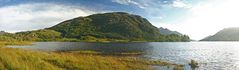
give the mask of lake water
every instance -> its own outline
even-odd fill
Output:
[[[183,64],[187,65],[184,69],[190,69],[190,67],[186,64],[188,64],[191,59],[198,61],[200,64],[199,70],[238,70],[239,68],[239,42],[155,42],[135,43],[96,43],[76,42],[37,42],[33,44],[35,45],[29,46],[9,46],[7,47],[20,48],[31,49],[47,51],[67,51],[88,50],[93,50],[102,52],[107,53],[117,52],[138,51],[142,51],[145,53],[140,57],[152,60],[166,60],[171,62]]]

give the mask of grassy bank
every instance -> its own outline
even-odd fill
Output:
[[[4,41],[0,41],[0,46],[2,47],[8,45],[32,45],[32,42],[24,41],[10,41],[8,42]]]
[[[118,56],[104,55],[100,55],[100,53],[91,51],[70,52],[46,52],[27,50],[10,48],[4,47],[0,47],[0,70],[150,70],[154,69],[150,66],[153,65],[164,66],[171,67],[175,67],[175,70],[182,70],[183,66],[182,65],[174,64],[169,63],[161,61],[149,61],[135,57],[129,56]],[[0,43],[4,45],[8,45],[10,43]],[[22,45],[24,44],[22,43],[20,44]],[[17,43],[15,44],[19,44],[20,43]],[[129,54],[130,53],[125,53],[127,54]],[[13,43],[10,44],[13,45]]]

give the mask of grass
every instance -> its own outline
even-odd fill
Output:
[[[12,41],[8,42],[4,41],[2,42],[0,42],[0,46],[13,45],[32,45],[32,42],[22,41]]]
[[[68,53],[81,54],[85,54],[96,55],[109,56],[136,56],[141,55],[144,53],[140,51],[123,52],[115,53],[104,53],[95,51],[87,50],[83,50],[81,51],[57,51],[57,53]]]
[[[93,51],[84,51],[64,52],[46,52],[29,50],[17,49],[4,47],[0,47],[0,70],[152,70],[154,69],[150,66],[152,65],[165,66],[170,66],[174,67],[175,70],[181,70],[183,69],[183,65],[178,64],[174,64],[163,61],[152,61],[141,59],[136,57],[128,56],[115,56],[101,55],[101,53]],[[4,45],[9,45],[9,43],[4,43],[0,43]],[[11,44],[19,44],[19,43],[10,43]],[[20,43],[22,45],[24,43]]]
[[[87,50],[83,50],[85,51],[61,51],[56,53],[68,53],[81,54],[87,54],[94,55],[103,54],[100,52]]]
[[[184,70],[182,65],[177,65],[172,69],[175,70]]]

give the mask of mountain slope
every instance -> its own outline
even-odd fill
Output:
[[[156,39],[160,34],[157,28],[151,24],[148,20],[137,15],[134,15],[122,12],[112,12],[114,13],[110,13],[96,14],[85,17],[80,17],[65,21],[55,26],[48,28],[56,31],[61,32],[63,37],[72,38],[82,38],[85,36],[89,36],[99,38],[104,38],[121,39],[140,40],[149,40]]]
[[[235,28],[226,28],[216,33],[215,35],[209,36],[201,40],[202,41],[239,41],[239,27]]]
[[[166,28],[160,27],[159,30],[161,34],[165,35],[169,35],[174,34],[182,36],[183,34],[180,33],[176,31],[172,31]]]

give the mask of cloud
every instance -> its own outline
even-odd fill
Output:
[[[176,0],[174,1],[173,1],[172,5],[173,7],[182,8],[191,8],[191,5],[185,3],[181,0]]]
[[[133,1],[131,0],[114,0],[112,1],[120,4],[126,4],[127,5],[131,3]]]
[[[125,5],[133,5],[131,4],[138,6],[138,7],[143,9],[154,8],[161,8],[165,6],[165,5],[177,8],[189,8],[192,6],[189,4],[187,4],[185,0],[112,0],[112,2],[114,2]]]
[[[133,0],[112,0],[112,2],[115,2],[121,4],[128,5],[132,4],[138,6],[140,8],[144,9],[145,7],[145,5],[141,4],[140,3]]]
[[[2,30],[10,32],[16,32],[20,31],[33,30],[40,29],[52,26],[65,20],[81,16],[86,16],[95,13],[95,12],[88,10],[85,9],[81,7],[72,6],[55,4],[49,3],[34,3],[32,4],[24,4],[9,6],[4,7],[0,7],[0,14],[1,12],[0,19],[0,30]]]
[[[179,17],[181,16],[177,15],[178,14],[184,14],[184,12],[192,7],[191,4],[189,4],[188,0],[111,0],[114,2],[125,5],[135,5],[139,8],[141,8],[144,12],[143,16],[144,16],[150,20],[152,22],[161,22],[161,20],[163,20],[168,19],[172,17],[177,18],[171,14],[175,14],[178,18]],[[176,14],[174,13],[178,13]]]

